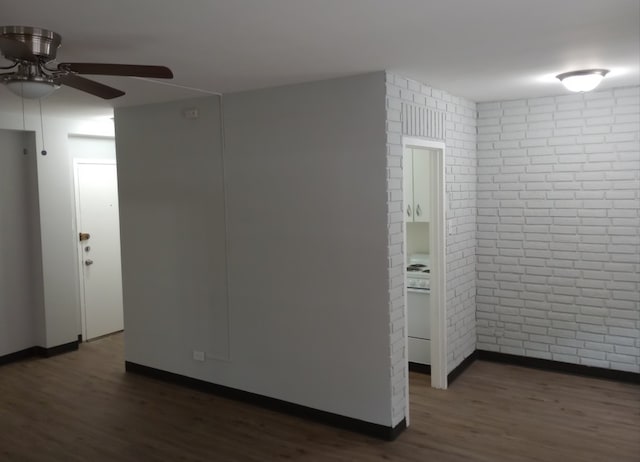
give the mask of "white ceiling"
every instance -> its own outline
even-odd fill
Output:
[[[604,67],[612,70],[602,88],[640,84],[640,0],[199,0],[0,0],[0,25],[30,25],[50,29],[63,35],[63,44],[58,53],[58,61],[84,61],[168,65],[176,74],[172,84],[222,93],[315,80],[387,69],[475,101],[487,101],[560,94],[565,92],[553,75],[581,68]],[[94,116],[109,115],[111,107],[179,99],[204,93],[123,77],[97,79],[126,91],[126,96],[107,102],[66,87],[43,101],[43,110]],[[0,109],[19,109],[21,100],[0,87]]]

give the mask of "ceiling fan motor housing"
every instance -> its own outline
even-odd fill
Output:
[[[24,43],[31,51],[31,52],[43,62],[53,61],[56,57],[57,50],[61,43],[61,36],[54,32],[41,28],[25,26],[4,26],[0,28],[0,36]],[[20,57],[6,56],[9,58],[18,58]]]

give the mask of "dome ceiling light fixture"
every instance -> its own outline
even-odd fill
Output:
[[[588,69],[586,70],[580,70],[563,73],[556,76],[569,91],[576,92],[586,92],[594,90],[597,87],[609,70],[605,69]]]

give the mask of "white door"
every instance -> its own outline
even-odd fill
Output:
[[[414,204],[413,181],[413,150],[410,148],[405,148],[403,152],[403,173],[404,207],[405,221],[410,222],[414,221]]]
[[[79,233],[89,234],[88,238],[79,242],[80,246],[82,320],[83,338],[90,339],[123,330],[123,315],[119,220],[117,186],[117,172],[115,163],[111,161],[102,162],[79,160],[75,162],[76,170],[76,179],[77,221]]]

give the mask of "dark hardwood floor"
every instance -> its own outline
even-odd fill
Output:
[[[260,461],[285,460],[308,461],[545,461],[597,461],[636,462],[640,460],[640,386],[477,361],[446,392],[427,388],[427,376],[411,373],[411,426],[395,441],[390,443],[132,374],[124,373],[122,334],[81,345],[79,351],[47,359],[32,359],[0,367],[0,462],[55,461],[129,461],[142,462],[165,461]]]

